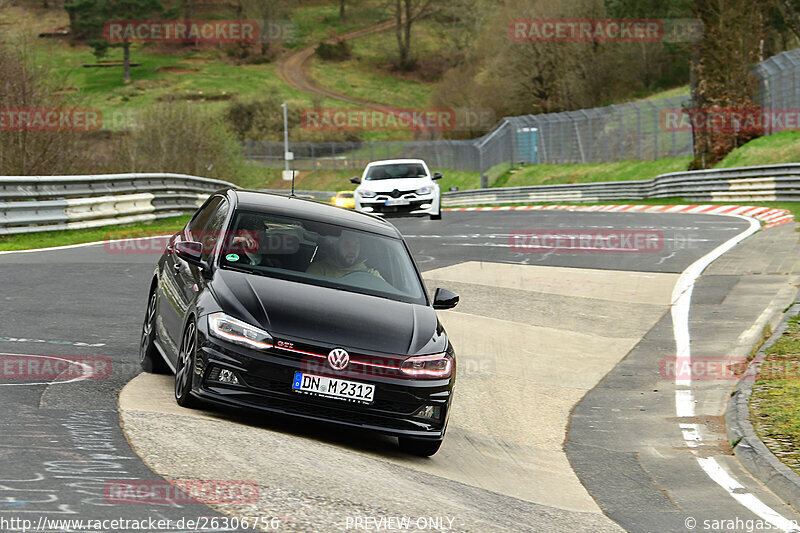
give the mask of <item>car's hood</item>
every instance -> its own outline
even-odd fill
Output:
[[[223,311],[237,318],[261,327],[277,338],[300,339],[316,344],[338,346],[350,349],[401,355],[419,353],[424,349],[445,349],[437,345],[444,341],[437,333],[437,318],[434,310],[427,306],[395,301],[367,295],[227,270],[217,269],[213,282],[213,291]],[[425,347],[433,341],[436,346]]]
[[[433,186],[431,178],[400,178],[398,179],[385,179],[364,181],[358,188],[359,191],[364,190],[369,190],[380,193],[383,192],[390,192],[396,189],[402,191],[408,191],[415,190],[424,186]]]

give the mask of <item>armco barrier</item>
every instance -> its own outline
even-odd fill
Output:
[[[149,220],[193,212],[213,191],[234,185],[224,181],[179,174],[148,173],[144,174],[117,174],[86,176],[20,176],[0,177],[0,235],[54,230],[87,228]]]
[[[679,197],[685,200],[699,202],[800,201],[800,163],[672,173],[661,175],[649,180],[496,188],[449,192],[443,193],[443,206],[515,203],[566,202],[594,203],[615,200],[636,200]]]
[[[228,182],[186,175],[153,173],[86,176],[28,176],[0,177],[0,235],[62,229],[86,228],[148,220],[193,212],[212,191],[235,185]],[[678,197],[688,201],[709,203],[722,202],[800,201],[800,163],[673,173],[661,175],[649,180],[481,189],[464,191],[443,192],[443,206],[464,205],[561,202],[586,203]],[[296,195],[329,202],[334,192],[297,190]],[[288,190],[270,190],[280,194],[288,194]]]

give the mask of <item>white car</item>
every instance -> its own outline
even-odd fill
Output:
[[[354,177],[349,180],[358,186],[355,190],[355,210],[378,215],[429,215],[432,220],[441,219],[441,199],[439,186],[434,180],[442,179],[442,174],[437,172],[432,175],[425,161],[419,159],[396,159],[370,162],[366,167],[361,178]]]

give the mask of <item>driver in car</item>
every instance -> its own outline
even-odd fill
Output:
[[[359,235],[352,231],[343,230],[332,254],[326,254],[317,261],[311,263],[306,272],[310,274],[332,278],[339,278],[354,272],[367,272],[383,280],[383,278],[377,269],[367,267],[363,259],[359,261],[360,256],[361,242]]]

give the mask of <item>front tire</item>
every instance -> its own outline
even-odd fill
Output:
[[[142,329],[142,333],[140,341],[139,358],[140,365],[143,370],[148,373],[161,374],[166,374],[169,370],[163,358],[155,345],[156,333],[156,317],[157,303],[156,288],[154,287],[150,295]]]
[[[199,401],[191,394],[196,355],[197,334],[195,321],[191,320],[187,326],[182,340],[179,355],[177,361],[175,379],[175,398],[178,405],[187,408],[193,408],[199,406]]]
[[[428,457],[437,453],[443,441],[443,438],[438,440],[428,439],[423,439],[408,437],[398,437],[399,446],[402,451],[409,454],[424,457]]]

